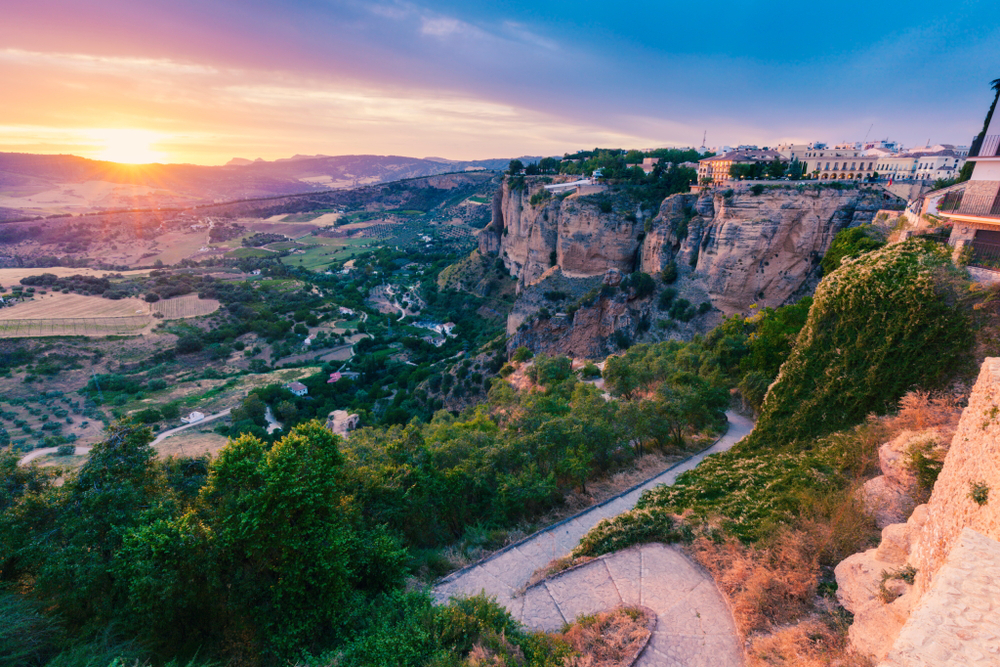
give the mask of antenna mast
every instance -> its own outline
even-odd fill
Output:
[[[869,135],[874,124],[872,123],[870,126],[870,127],[864,138],[863,143],[865,143],[867,142],[867,138]]]

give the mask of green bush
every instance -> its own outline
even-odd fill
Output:
[[[858,227],[845,229],[837,233],[821,262],[821,267],[824,275],[828,275],[840,267],[843,258],[855,258],[864,253],[872,251],[884,246],[885,242],[875,236],[874,230],[869,224]]]
[[[672,260],[662,269],[660,276],[661,280],[666,284],[672,284],[678,279],[678,270],[676,262]]]
[[[534,356],[532,351],[526,347],[522,346],[517,348],[511,357],[511,361],[518,363],[526,361]]]
[[[745,444],[751,447],[774,447],[808,440],[861,422],[870,412],[883,413],[895,407],[903,393],[915,387],[936,389],[967,365],[973,339],[967,314],[956,304],[961,284],[945,250],[926,242],[908,241],[870,253],[824,278],[815,294],[808,318],[787,361],[783,364],[780,377],[766,398],[760,420]]]
[[[677,290],[672,288],[667,288],[659,295],[658,306],[660,310],[668,310],[671,306],[677,294]]]

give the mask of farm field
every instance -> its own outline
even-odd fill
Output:
[[[262,248],[238,248],[225,254],[227,258],[241,259],[246,258],[256,258],[269,257],[275,254],[273,251],[266,250]]]
[[[210,422],[199,428],[191,428],[167,437],[155,446],[155,450],[160,457],[178,456],[185,457],[195,457],[207,454],[213,456],[228,443],[228,438],[212,431],[213,427],[220,423],[224,423],[224,420]]]
[[[287,255],[279,260],[286,265],[302,266],[307,269],[314,270],[324,267],[334,261],[348,259],[359,253],[362,246],[370,245],[373,240],[364,238],[358,239],[314,237],[300,242],[305,246],[304,252]]]
[[[152,312],[163,314],[164,318],[168,320],[195,317],[211,314],[220,308],[220,301],[213,299],[200,299],[197,294],[189,294],[183,296],[161,300],[151,305]]]
[[[153,321],[152,312],[161,313],[165,319],[177,319],[207,315],[219,309],[220,303],[213,299],[200,299],[194,294],[160,301],[152,305],[134,298],[115,300],[72,294],[54,293],[37,296],[33,299],[10,307],[0,309],[0,338],[80,335],[84,336],[135,335],[146,329]]]
[[[50,293],[45,295],[36,295],[33,299],[0,309],[0,320],[51,319],[82,318],[121,318],[141,315],[145,316],[150,314],[150,304],[135,298],[113,300],[95,296],[86,296],[75,294]]]

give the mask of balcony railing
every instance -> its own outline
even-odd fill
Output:
[[[971,244],[972,252],[968,262],[968,266],[972,266],[996,271],[1000,270],[1000,244],[990,243],[974,240]]]
[[[980,217],[1000,217],[1000,182],[972,181],[964,192],[951,192],[946,194],[938,204],[938,210],[946,214],[975,216]],[[978,186],[972,191],[972,185]]]
[[[970,148],[969,157],[996,157],[1000,156],[1000,135],[986,135],[981,142],[977,136]]]

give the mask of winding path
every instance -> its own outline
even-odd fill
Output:
[[[706,665],[725,667],[742,665],[742,648],[728,606],[709,575],[675,548],[659,544],[642,545],[610,554],[556,576],[524,590],[532,574],[555,559],[567,556],[591,528],[601,521],[632,509],[645,490],[664,484],[672,484],[680,474],[696,467],[705,457],[729,449],[753,429],[753,421],[728,411],[729,430],[715,444],[626,492],[510,546],[480,562],[457,571],[439,581],[432,592],[439,604],[451,597],[485,593],[492,596],[530,629],[554,630],[581,614],[597,612],[623,604],[644,604],[658,615],[657,627],[649,644],[635,665]]]

